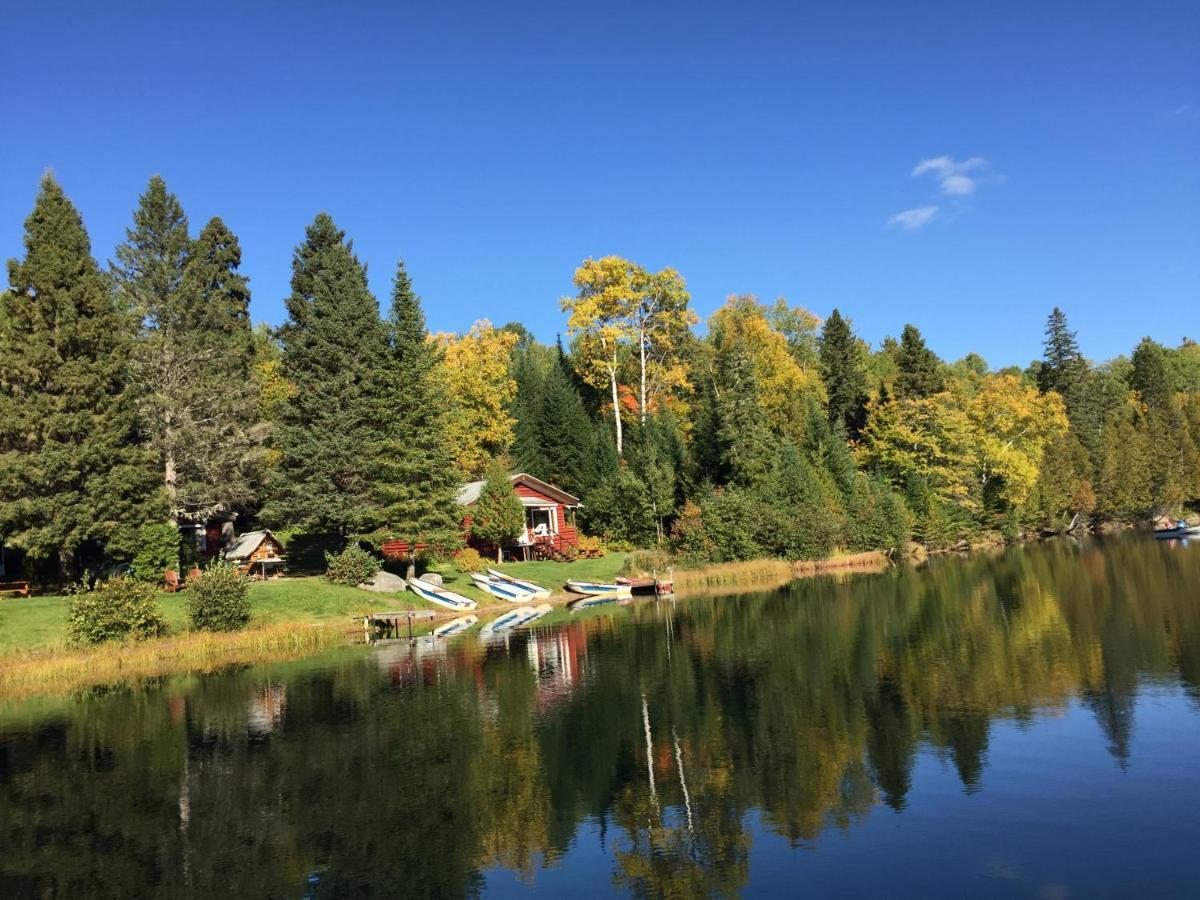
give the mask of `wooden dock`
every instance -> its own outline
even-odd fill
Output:
[[[437,614],[432,610],[403,610],[388,612],[373,612],[363,617],[364,635],[369,643],[372,629],[387,632],[389,636],[399,637],[403,622],[407,627],[407,635],[409,640],[413,639],[412,625],[414,620],[429,621],[433,620]]]

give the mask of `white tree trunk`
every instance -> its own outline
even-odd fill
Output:
[[[623,451],[623,434],[620,410],[617,378],[615,367],[610,368],[610,382],[615,423],[616,448],[619,456],[621,456]]]
[[[640,383],[640,395],[639,399],[640,411],[640,421],[644,426],[647,416],[647,378],[645,329],[639,326]]]

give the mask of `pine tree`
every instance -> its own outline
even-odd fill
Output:
[[[441,351],[429,341],[420,300],[414,291],[403,261],[397,263],[388,325],[390,333],[390,352],[386,367],[387,394],[395,395],[396,401],[383,403],[388,408],[381,419],[386,431],[382,441],[374,450],[374,488],[381,528],[390,536],[404,540],[410,549],[409,576],[415,575],[415,548],[419,543],[445,551],[461,543],[461,510],[456,501],[461,478],[454,464],[454,449],[449,441],[446,417],[447,404],[441,380],[436,375]]]
[[[1048,319],[1045,334],[1043,363],[1037,374],[1038,387],[1042,392],[1055,391],[1061,395],[1069,408],[1078,401],[1083,379],[1086,377],[1087,365],[1080,351],[1075,333],[1069,329],[1065,315],[1060,308],[1054,307]]]
[[[1130,376],[1130,387],[1139,392],[1143,402],[1152,410],[1166,410],[1170,405],[1172,391],[1167,369],[1165,348],[1146,336],[1137,346],[1132,355],[1132,370]]]
[[[404,400],[401,386],[387,383],[387,334],[375,300],[368,288],[365,272],[341,231],[325,212],[316,216],[293,256],[292,292],[286,301],[288,317],[280,332],[283,349],[283,373],[295,386],[275,433],[279,460],[272,474],[271,500],[262,513],[267,519],[346,537],[378,526],[376,454],[385,434],[382,422]]]
[[[821,372],[828,398],[828,413],[830,422],[842,428],[851,440],[857,437],[866,421],[867,390],[862,348],[852,332],[850,322],[835,308],[824,325],[820,340],[820,356]]]
[[[723,461],[731,483],[746,487],[759,483],[769,472],[771,463],[772,434],[757,400],[759,392],[752,360],[742,348],[736,346],[722,361],[720,377],[722,383],[718,408],[720,420],[719,433],[723,450]]]
[[[496,546],[497,562],[502,561],[502,548],[504,544],[517,539],[523,531],[525,523],[524,508],[512,485],[510,476],[501,462],[493,459],[486,471],[485,483],[478,499],[471,509],[471,532],[479,541]]]
[[[131,556],[136,527],[166,515],[161,492],[157,490],[153,458],[140,439],[128,368],[134,333],[134,321],[118,308],[106,279],[96,263],[80,216],[51,175],[45,177],[25,229],[25,259],[8,262],[9,289],[0,299],[0,539],[25,550],[33,560],[58,559],[64,578],[75,579],[90,547]]]
[[[188,222],[178,200],[155,175],[141,197],[125,242],[117,248],[113,272],[123,302],[142,323],[134,355],[142,422],[159,456],[172,521],[197,521],[248,506],[257,495],[263,435],[257,425],[255,386],[251,377],[252,342],[247,279],[238,273],[241,252],[236,238],[217,217],[208,223],[194,243],[188,237]]]
[[[926,345],[920,331],[909,323],[904,328],[896,355],[898,370],[894,390],[897,399],[923,398],[940,392],[946,387],[941,361]]]

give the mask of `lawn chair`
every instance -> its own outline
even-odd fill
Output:
[[[178,573],[173,570],[165,570],[163,578],[164,584],[164,588],[167,592],[172,593],[179,591],[182,587]]]

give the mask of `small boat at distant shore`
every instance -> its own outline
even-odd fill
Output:
[[[1154,537],[1161,540],[1170,539],[1177,539],[1195,537],[1200,537],[1200,525],[1192,526],[1184,524],[1180,524],[1168,529],[1159,529],[1154,531]]]
[[[462,633],[478,623],[478,617],[474,615],[467,615],[452,620],[437,627],[433,630],[432,634],[434,638],[447,638]]]
[[[610,596],[614,599],[621,597],[632,597],[632,591],[629,585],[613,583],[596,583],[572,580],[568,580],[564,586],[571,592],[590,596]]]
[[[409,578],[407,582],[410,589],[421,598],[444,607],[457,610],[474,610],[477,605],[476,601],[439,586],[414,578]]]
[[[479,573],[470,573],[470,577],[476,587],[491,595],[508,602],[523,603],[535,597],[534,593],[516,584]]]
[[[540,599],[552,596],[550,590],[530,581],[519,579],[495,569],[488,568],[487,573],[492,579],[510,583],[529,592],[531,597]]]

